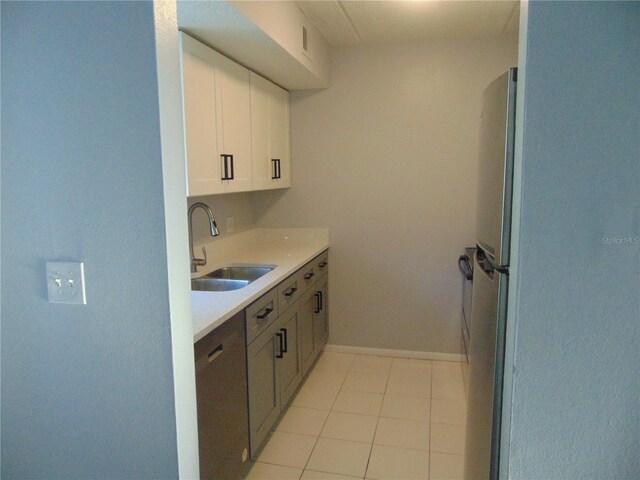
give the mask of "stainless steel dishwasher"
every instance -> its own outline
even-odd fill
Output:
[[[249,468],[249,450],[245,328],[244,310],[235,315],[195,344],[195,359],[199,444],[200,474],[202,479],[231,480],[244,478]]]

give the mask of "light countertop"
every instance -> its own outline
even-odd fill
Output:
[[[204,245],[207,251],[208,261],[205,267],[199,267],[198,272],[191,275],[193,279],[222,267],[237,264],[266,264],[277,265],[275,269],[249,284],[245,287],[234,291],[220,292],[192,291],[192,311],[195,343],[235,314],[243,309],[329,247],[329,229],[290,228],[292,229],[254,229],[228,236],[221,236]],[[201,244],[194,247],[197,256],[201,255]]]

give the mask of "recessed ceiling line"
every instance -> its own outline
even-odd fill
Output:
[[[363,40],[362,39],[354,23],[343,4],[343,0],[338,0],[337,3],[348,22],[355,34],[359,41]]]

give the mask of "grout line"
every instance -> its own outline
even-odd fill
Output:
[[[303,467],[301,476],[303,475],[319,441],[321,437],[322,432],[326,424],[338,397],[339,396],[352,364],[355,357],[353,357],[344,377],[340,385],[340,388],[329,409],[329,413],[325,419],[319,433],[316,438],[316,441],[306,462],[304,467]],[[322,357],[324,351],[315,363],[314,370],[316,367],[318,362]]]
[[[348,375],[354,363],[356,356],[371,356],[365,355],[351,354],[352,358],[341,382],[337,393],[330,406],[326,417],[319,432],[315,437],[315,442],[298,480],[301,479],[308,467],[309,462],[318,443],[321,438],[328,438],[330,437],[320,437],[331,414],[339,396],[342,392]],[[369,451],[363,477],[365,479],[369,469],[373,448],[381,417],[382,407],[384,404],[384,397],[388,394],[387,390],[390,380],[393,367],[393,361],[388,372],[384,390],[382,394],[382,403],[377,415],[376,424],[373,437],[370,443],[351,440],[335,439],[345,441],[369,445]],[[432,431],[433,390],[433,361],[425,360],[429,363],[431,367],[429,383],[430,387],[429,400],[429,415],[428,422],[429,436],[428,463],[428,470],[427,474],[429,479],[431,472]],[[319,408],[300,406],[295,406],[298,408],[307,408],[316,410],[327,411],[323,408]],[[287,408],[293,407],[294,396]],[[373,416],[360,413],[358,414],[350,413],[356,415]],[[450,455],[455,455],[462,456],[458,454],[448,453]],[[312,438],[315,435],[305,435]],[[416,449],[411,450],[418,450],[424,452],[424,450]],[[370,392],[359,392],[362,393],[372,393]],[[336,412],[339,413],[349,413],[347,412]],[[260,462],[264,464],[269,462]],[[325,472],[329,474],[334,472]]]

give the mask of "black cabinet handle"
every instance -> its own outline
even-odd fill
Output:
[[[323,268],[328,264],[326,263],[328,262],[325,261],[321,262],[318,266],[319,268]]]
[[[222,154],[223,168],[223,173],[222,180],[234,180],[234,162],[232,154]]]
[[[273,169],[272,179],[280,179],[281,177],[281,172],[280,159],[272,159]]]
[[[266,308],[262,314],[256,316],[257,319],[262,320],[268,317],[273,311],[273,309],[271,308]]]
[[[310,272],[305,275],[304,274],[304,279],[306,280],[310,280],[315,274],[312,272]]]
[[[318,291],[320,298],[320,310],[323,310],[324,308],[323,296],[323,292],[322,291]]]
[[[285,328],[280,328],[281,332],[283,332],[284,338],[284,346],[285,347],[281,348],[283,353],[287,353],[288,351],[288,344],[287,329]]]
[[[293,295],[297,290],[297,288],[295,287],[290,287],[292,288],[288,291],[284,292],[284,296],[289,297]]]
[[[320,313],[321,309],[321,291],[320,293],[319,291],[315,293],[314,296],[316,300],[316,305],[314,311],[315,314]]]
[[[279,353],[276,354],[276,358],[283,358],[284,349],[283,346],[283,334],[279,332],[275,334],[278,337],[279,341],[279,349],[280,349]]]

